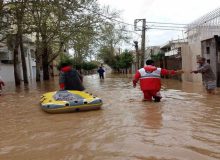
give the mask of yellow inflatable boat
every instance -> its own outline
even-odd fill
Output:
[[[41,101],[41,108],[45,111],[49,113],[62,113],[66,112],[83,111],[100,109],[102,105],[103,104],[101,99],[90,94],[86,92],[71,90],[62,90],[64,91],[49,92],[42,95],[41,98],[40,103]]]

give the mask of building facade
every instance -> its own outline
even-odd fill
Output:
[[[198,56],[202,56],[202,42],[211,38],[215,36],[213,35],[220,35],[220,8],[217,9],[203,16],[191,23],[187,25],[187,34],[189,49],[189,55],[190,59],[187,58],[189,57],[185,57],[185,61],[189,63],[184,65],[188,65],[192,68],[190,69],[193,70],[197,69],[196,57]],[[202,78],[200,74],[193,74],[187,78],[189,80],[193,82],[202,82]],[[210,62],[210,63],[212,67],[214,67],[213,61]],[[211,68],[215,70],[217,70],[215,68]]]
[[[209,63],[210,64],[216,76],[217,80],[217,86],[220,87],[220,37],[216,35],[212,38],[204,40],[201,42],[202,48],[202,55],[205,59],[206,57],[207,63]]]
[[[185,40],[187,39],[176,39],[178,40],[174,40],[170,41],[161,47],[161,53],[163,53],[163,63],[162,67],[163,67],[170,70],[182,70],[186,71],[186,74],[182,75],[183,76],[177,75],[172,77],[179,80],[183,80],[187,79],[188,75],[188,70],[190,70],[186,67],[190,67],[189,66],[185,64],[189,62],[187,61],[185,61],[185,57],[188,57],[189,52],[188,47],[188,42]]]
[[[13,55],[13,48],[11,49],[8,47],[6,43],[1,43],[0,46],[0,75],[2,76],[3,80],[7,82],[7,81],[10,82],[14,81],[14,74]],[[36,75],[36,70],[35,53],[35,48],[30,39],[26,38],[24,38],[24,46],[25,58],[27,69],[27,73],[29,81],[35,79]],[[19,71],[20,79],[23,80],[22,65],[21,61],[21,57],[20,48],[19,50]]]

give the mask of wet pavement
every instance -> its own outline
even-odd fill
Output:
[[[189,83],[183,83],[179,81],[167,79],[163,80],[163,89],[161,93],[163,97],[161,103],[147,102],[141,102],[142,94],[138,87],[133,89],[130,75],[109,75],[103,80],[99,80],[98,75],[92,75],[84,77],[84,83],[87,91],[103,99],[104,103],[101,110],[94,111],[60,114],[49,114],[42,111],[39,105],[40,96],[46,92],[58,90],[58,83],[57,78],[48,82],[40,83],[33,83],[28,86],[18,88],[14,88],[13,83],[6,83],[7,87],[4,91],[4,95],[0,96],[0,160],[105,160],[207,160],[220,160],[220,94],[214,95],[207,95],[201,85]]]

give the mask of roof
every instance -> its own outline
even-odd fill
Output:
[[[169,41],[162,45],[161,46],[160,48],[162,49],[163,48],[171,47],[172,44],[183,43],[187,43],[187,40],[185,39],[176,39],[178,40],[173,40]]]

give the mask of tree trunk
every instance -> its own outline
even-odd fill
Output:
[[[36,61],[36,80],[37,82],[41,81],[40,68],[40,66],[39,61]]]
[[[39,50],[40,52],[39,39],[39,32],[37,32],[36,37],[36,48],[35,52],[36,64],[36,82],[37,82],[41,81],[41,77],[40,72],[41,63],[40,59],[41,59],[40,53]]]
[[[42,59],[43,75],[43,80],[49,80],[50,76],[49,78],[49,53],[48,49],[47,38],[46,34],[42,34],[41,36],[42,38],[42,42],[43,50]]]
[[[36,53],[38,49],[37,48],[35,52],[36,58],[36,82],[42,81],[41,80],[40,69],[41,63],[40,62],[40,58],[36,56],[39,56],[38,53]]]
[[[19,63],[18,65],[19,62],[18,57],[19,43],[19,37],[17,33],[16,36],[15,42],[14,53],[14,58],[13,56],[14,60],[14,71],[15,85],[18,86],[20,85],[20,74],[19,71],[20,73],[19,68]]]
[[[47,45],[44,45],[42,57],[43,72],[43,80],[49,80],[49,68],[48,59],[49,61],[48,56],[48,50]]]
[[[19,35],[19,39],[20,47],[21,55],[22,65],[23,73],[24,83],[27,84],[28,84],[28,80],[27,69],[25,57],[24,49],[23,45],[23,41],[22,34],[18,33]]]

